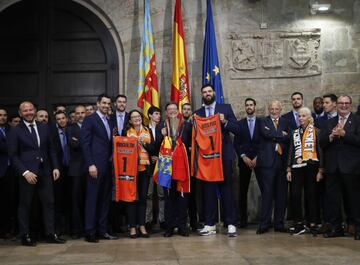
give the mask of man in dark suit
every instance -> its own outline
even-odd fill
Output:
[[[125,95],[119,94],[115,99],[115,103],[116,112],[111,115],[110,116],[110,122],[116,135],[120,135],[122,134],[122,130],[125,129],[127,123],[129,119],[129,115],[127,111],[126,113],[127,98]]]
[[[92,243],[97,243],[96,231],[100,238],[109,240],[119,238],[111,235],[107,231],[109,207],[112,193],[112,175],[111,171],[112,165],[112,126],[108,119],[107,114],[111,105],[111,100],[109,96],[102,94],[98,96],[97,103],[98,110],[94,113],[86,117],[81,127],[81,133],[80,142],[86,167],[89,174],[87,177],[87,184],[85,206],[85,230],[86,236],[85,240]]]
[[[328,238],[342,236],[344,235],[342,224],[341,197],[342,189],[347,198],[343,203],[348,203],[349,215],[354,223],[355,227],[355,239],[360,241],[360,208],[359,204],[360,198],[360,172],[359,168],[360,160],[360,121],[359,117],[351,113],[352,105],[352,101],[351,96],[343,95],[338,97],[337,102],[337,108],[338,116],[331,119],[326,122],[325,127],[321,134],[320,142],[324,151],[326,179],[326,209],[332,229],[326,232],[323,236]]]
[[[298,128],[300,124],[299,121],[298,111],[302,106],[303,108],[303,94],[299,92],[295,92],[291,95],[291,99],[293,108],[290,112],[287,113],[282,116],[288,122],[289,128],[292,131]]]
[[[0,211],[2,215],[0,219],[0,237],[4,236],[5,238],[9,235],[11,227],[11,222],[13,202],[12,198],[13,198],[11,191],[12,191],[12,185],[13,181],[12,176],[12,171],[10,165],[10,161],[7,148],[7,138],[9,131],[10,127],[7,123],[7,110],[0,108]]]
[[[242,228],[247,226],[247,197],[250,180],[253,169],[255,169],[257,161],[257,155],[260,141],[259,120],[256,116],[256,101],[251,98],[247,98],[245,101],[246,118],[242,119],[238,122],[239,133],[235,135],[234,142],[234,147],[236,151],[238,157],[239,177],[239,204],[240,226]]]
[[[235,157],[235,154],[230,133],[237,134],[238,132],[237,121],[230,104],[220,104],[215,102],[215,89],[210,85],[204,85],[201,90],[204,106],[194,112],[195,114],[204,117],[208,117],[218,113],[220,117],[222,134],[222,148],[223,168],[224,182],[208,182],[202,181],[203,189],[203,208],[205,223],[205,225],[203,229],[199,231],[199,235],[209,235],[216,234],[216,223],[217,195],[219,192],[220,196],[221,204],[224,210],[224,214],[225,224],[228,228],[228,236],[233,237],[237,235],[236,230],[236,212],[232,189],[233,182],[232,177],[232,162]]]
[[[156,186],[158,207],[154,207],[158,209],[158,220],[161,228],[165,228],[165,224],[164,207],[165,209],[164,192],[163,187],[156,184],[152,178],[156,163],[158,159],[158,154],[151,156],[150,175],[151,176],[150,180],[147,194],[146,213],[146,230],[151,232],[152,227],[154,211],[153,207],[154,197],[154,186]],[[161,119],[161,110],[155,106],[151,106],[148,110],[149,123],[148,127],[149,127],[152,141],[156,141],[156,125],[160,123]]]
[[[155,141],[146,146],[152,155],[159,154],[161,143],[163,142],[164,136],[170,136],[172,140],[172,149],[174,150],[178,137],[180,136],[188,152],[191,145],[191,135],[192,129],[191,124],[182,122],[179,118],[179,112],[177,104],[173,102],[169,102],[165,107],[167,117],[165,121],[157,124],[155,130]],[[166,230],[163,237],[172,237],[176,226],[178,229],[178,234],[185,237],[189,236],[189,232],[186,226],[188,202],[189,194],[186,193],[182,194],[176,189],[177,185],[177,181],[173,180],[171,182],[171,188],[167,188],[163,187],[164,191],[165,206],[165,218]],[[167,131],[169,127],[170,131]]]
[[[65,112],[60,110],[54,113],[55,123],[50,124],[50,129],[52,141],[57,155],[57,159],[59,166],[61,177],[58,181],[54,183],[55,214],[55,229],[57,234],[62,234],[66,232],[65,230],[68,226],[70,217],[70,200],[71,196],[70,189],[70,185],[68,177],[69,155],[69,151],[68,142],[66,134],[68,120]]]
[[[86,170],[84,164],[84,160],[80,144],[81,131],[81,127],[83,122],[85,118],[86,113],[85,106],[81,105],[77,105],[74,110],[75,114],[76,123],[73,124],[67,127],[66,133],[68,142],[69,154],[69,159],[68,176],[71,183],[71,214],[71,228],[72,238],[76,239],[80,238],[84,231],[84,227],[83,223],[84,217],[84,201],[86,181]]]
[[[256,176],[259,184],[262,200],[260,224],[256,234],[262,234],[268,232],[271,222],[272,213],[274,208],[274,230],[278,232],[285,232],[284,219],[286,209],[287,197],[286,163],[287,157],[287,152],[289,141],[289,129],[288,124],[284,118],[280,117],[281,109],[281,105],[279,101],[274,101],[269,104],[268,110],[270,115],[262,119],[260,123],[260,131],[261,137],[257,159]]]
[[[41,124],[35,121],[35,106],[30,102],[22,102],[19,107],[19,113],[22,119],[19,125],[12,129],[9,134],[8,145],[9,154],[14,168],[20,176],[19,185],[20,192],[19,209],[18,215],[19,219],[19,227],[23,245],[30,246],[36,245],[36,242],[29,236],[29,219],[34,192],[37,191],[43,206],[44,223],[47,236],[47,242],[52,243],[62,243],[66,242],[55,234],[54,223],[54,205],[53,182],[57,180],[60,176],[56,153],[52,145],[49,129],[47,125]]]
[[[312,116],[314,120],[314,124],[317,128],[318,126],[318,120],[325,115],[323,100],[323,98],[321,97],[315,97],[313,101],[313,105],[314,113],[313,111]]]
[[[324,129],[327,121],[328,120],[337,116],[337,96],[334,94],[327,94],[323,96],[323,105],[325,114],[321,117],[318,118],[316,123],[314,124],[320,129]]]

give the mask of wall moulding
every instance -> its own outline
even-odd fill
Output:
[[[228,38],[227,69],[231,79],[253,79],[276,78],[287,78],[304,77],[318,75],[322,74],[322,65],[320,51],[320,47],[321,29],[310,29],[312,30],[292,31],[285,32],[283,31],[278,31],[255,33],[231,33]]]

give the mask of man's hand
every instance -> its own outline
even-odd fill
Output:
[[[52,171],[54,181],[56,181],[60,176],[60,171],[58,169],[54,169],[53,172]]]
[[[227,121],[225,118],[225,115],[223,113],[219,113],[219,116],[221,123],[225,124]]]
[[[92,178],[97,178],[98,173],[97,170],[96,166],[95,165],[91,165],[90,167],[89,165],[89,173]]]
[[[322,172],[319,171],[316,176],[316,181],[319,182],[323,179],[323,175]]]
[[[287,173],[287,179],[290,183],[292,180],[292,175],[290,171],[288,172]]]
[[[167,128],[165,127],[161,129],[161,132],[163,136],[167,136]]]
[[[33,173],[29,171],[30,172],[27,172],[24,176],[28,183],[33,185],[37,183],[37,175],[36,175]]]
[[[252,164],[251,159],[250,160],[247,156],[243,156],[242,158],[245,164],[250,168],[252,168]]]
[[[256,157],[251,161],[252,163],[252,168],[253,170],[256,166],[257,161],[257,157]]]
[[[158,158],[157,156],[151,156],[151,160],[153,163],[157,163],[155,162],[159,159]]]
[[[285,136],[289,135],[288,134],[286,131],[282,131],[282,135]]]

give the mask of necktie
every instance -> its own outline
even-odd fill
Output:
[[[207,117],[211,116],[211,108],[209,105],[207,108],[206,106],[207,113]]]
[[[253,138],[254,128],[254,120],[252,119],[247,120],[249,121],[249,128],[251,139]]]
[[[34,128],[34,124],[30,124],[29,127],[30,125],[30,132],[33,138],[33,139],[37,144],[39,147],[39,143],[37,137],[36,132]]]
[[[0,130],[4,137],[6,137],[6,135],[5,128],[1,127]]]
[[[65,133],[62,131],[60,132],[61,138],[61,142],[62,146],[63,156],[62,161],[64,166],[68,166],[68,161],[69,163],[68,159],[67,148],[67,141]]]
[[[106,116],[104,116],[102,117],[104,125],[106,129],[109,140],[110,139],[110,135],[111,135],[109,124],[107,119]]]
[[[124,123],[124,119],[123,114],[119,114],[118,130],[119,135],[121,135],[122,129],[123,131]]]
[[[300,126],[298,113],[296,111],[295,114],[295,118],[296,126],[299,127]]]
[[[343,126],[345,125],[345,117],[340,116],[339,121],[340,125]]]
[[[273,122],[276,129],[278,128],[278,119],[274,119]]]

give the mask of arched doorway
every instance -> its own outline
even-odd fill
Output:
[[[119,86],[119,65],[118,55],[114,41],[108,29],[98,17],[88,9],[77,3],[69,0],[24,0],[16,3],[3,10],[0,15],[0,103],[11,110],[16,109],[19,103],[24,100],[30,100],[39,106],[50,109],[56,104],[63,104],[67,106],[72,106],[79,103],[94,103],[98,94],[105,92],[113,97],[117,93]]]

